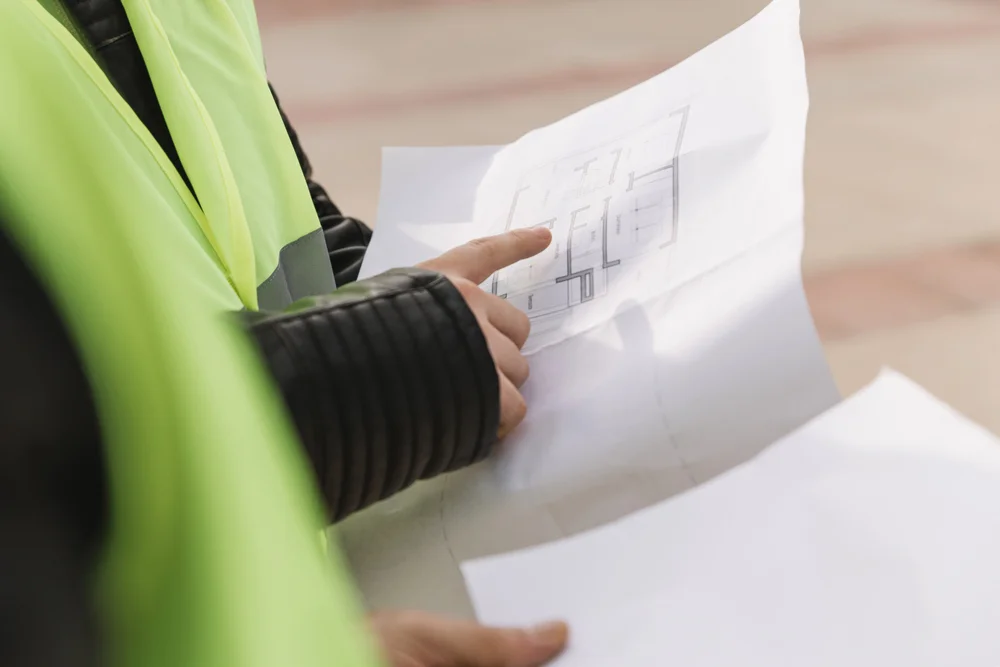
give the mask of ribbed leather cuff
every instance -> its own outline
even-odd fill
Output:
[[[495,366],[477,321],[454,285],[440,274],[417,269],[400,269],[348,285],[327,296],[303,300],[281,314],[248,314],[250,327],[285,398],[317,476],[332,520],[337,521],[414,483],[483,460],[495,442],[499,421],[499,384]]]

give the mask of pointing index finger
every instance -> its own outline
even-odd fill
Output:
[[[518,229],[498,235],[476,239],[443,255],[439,261],[469,280],[477,284],[481,283],[498,270],[538,254],[548,247],[551,241],[551,233],[545,226],[536,228]]]

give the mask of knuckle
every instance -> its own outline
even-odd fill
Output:
[[[503,630],[495,629],[490,629],[485,631],[481,636],[483,656],[485,660],[485,664],[491,667],[501,667],[511,664],[511,654],[515,647],[515,643],[509,633]]]
[[[522,395],[517,391],[511,391],[507,397],[505,415],[506,417],[505,424],[509,429],[521,422],[526,414],[527,410],[527,405]]]
[[[497,251],[497,239],[494,237],[481,237],[472,240],[468,243],[468,247],[481,257],[488,260],[495,256]]]
[[[471,290],[475,286],[472,281],[460,276],[451,276],[450,279],[455,286],[459,291],[464,292]]]
[[[510,232],[511,238],[516,242],[518,246],[523,246],[527,244],[531,244],[532,238],[532,230],[529,228],[518,228]]]
[[[511,319],[520,327],[530,327],[530,319],[526,313],[505,299],[503,301],[511,313]]]
[[[515,325],[520,336],[519,347],[525,342],[530,333],[531,327],[531,322],[529,317],[523,312],[517,309],[517,314],[515,317]]]
[[[444,264],[441,257],[437,257],[416,264],[416,267],[424,270],[442,273]]]
[[[519,387],[527,381],[530,375],[530,365],[526,358],[522,355],[518,355],[517,360],[516,358],[514,371],[515,377],[511,379]]]
[[[515,415],[517,418],[518,423],[523,419],[527,412],[527,405],[525,400],[522,395],[518,391],[517,396],[515,404]]]
[[[467,301],[473,301],[479,298],[482,294],[482,290],[473,281],[460,277],[455,277],[451,279],[456,288]]]

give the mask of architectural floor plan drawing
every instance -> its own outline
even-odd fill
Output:
[[[717,649],[717,606],[745,613],[751,606],[734,607],[718,577],[732,575],[732,549],[704,551],[719,556],[704,562],[676,550],[691,542],[675,539],[679,529],[707,539],[730,528],[737,550],[748,540],[747,522],[689,520],[636,532],[643,539],[667,535],[648,568],[630,567],[627,556],[654,553],[615,538],[604,553],[578,548],[546,570],[539,565],[463,579],[459,564],[564,540],[584,539],[595,528],[619,525],[671,497],[687,518],[700,485],[711,494],[763,450],[840,402],[802,287],[803,165],[809,100],[797,0],[774,0],[758,17],[670,70],[502,146],[414,147],[385,150],[377,224],[360,273],[363,279],[397,267],[418,265],[470,241],[516,228],[550,227],[554,238],[544,253],[482,277],[481,287],[520,306],[533,320],[523,349],[531,376],[519,389],[528,408],[523,420],[482,465],[424,482],[347,520],[339,531],[370,608],[416,608],[448,614],[474,615],[467,593],[473,589],[482,622],[528,626],[552,618],[569,618],[577,637],[559,666],[664,665],[673,658],[669,641],[663,654],[640,655],[628,646],[645,618],[656,640],[664,613],[699,614],[687,633],[699,649]],[[642,584],[690,563],[705,566],[705,585],[689,587],[691,605],[677,607],[677,586],[640,608]],[[557,575],[569,575],[588,558],[597,564],[565,587],[541,590]],[[772,550],[774,540],[762,539],[764,565],[809,553]],[[769,506],[749,501],[741,508],[772,521]],[[797,505],[779,504],[812,537]],[[638,573],[638,584],[608,579],[611,572]],[[513,601],[512,615],[501,619],[488,610]],[[699,665],[718,665],[717,654],[699,656]],[[760,562],[746,582],[759,584]],[[796,453],[796,459],[815,468],[815,459]],[[706,590],[722,595],[706,606]],[[782,626],[775,637],[798,636]],[[772,590],[758,587],[751,602]],[[730,508],[712,504],[723,519]],[[753,628],[738,636],[754,641]]]
[[[510,301],[534,320],[558,319],[561,312],[603,296],[632,259],[669,249],[677,240],[679,224],[680,156],[689,110],[686,106],[663,119],[613,142],[536,168],[523,175],[512,196],[503,231],[517,228],[547,226],[553,233],[552,245],[542,254],[494,274],[482,287]]]

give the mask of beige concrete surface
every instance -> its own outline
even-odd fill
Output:
[[[270,71],[312,154],[317,169],[344,207],[362,218],[374,219],[381,146],[508,142],[526,131],[620,90],[682,59],[746,19],[765,3],[761,0],[578,0],[430,2],[382,2],[380,11],[338,10],[344,3],[310,0],[310,17],[283,20],[276,0],[263,29]],[[1000,7],[989,2],[930,0],[804,0],[803,23],[813,101],[807,164],[807,270],[1000,236],[1000,204],[990,185],[1000,174],[1000,151],[988,150],[989,140],[1000,141],[1000,48]]]
[[[975,312],[948,316],[891,330],[862,335],[850,340],[830,344],[827,349],[839,388],[846,394],[852,393],[872,380],[883,366],[890,366],[930,389],[939,397],[976,422],[1000,435],[1000,305]]]

